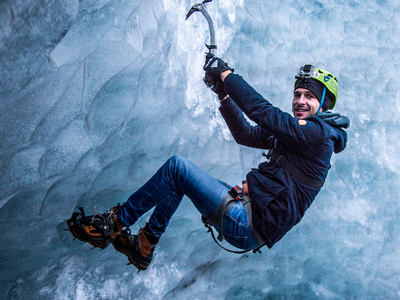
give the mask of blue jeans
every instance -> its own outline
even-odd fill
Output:
[[[184,195],[185,195],[191,200],[203,217],[208,218],[219,206],[222,200],[227,194],[232,187],[225,183],[210,176],[197,166],[188,160],[179,156],[173,156],[163,165],[149,181],[133,194],[128,199],[122,206],[122,211],[119,217],[120,221],[126,226],[131,226],[146,212],[155,207],[148,223],[148,227],[158,239],[165,231],[170,219],[178,207]],[[225,240],[236,247],[245,250],[254,249],[260,246],[253,234],[250,227],[248,218],[243,204],[239,201],[225,214],[222,227]],[[214,227],[218,232],[221,231],[217,223]]]

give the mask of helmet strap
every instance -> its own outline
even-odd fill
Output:
[[[317,111],[317,115],[320,114],[322,113],[320,111],[323,105],[325,99],[326,91],[326,87],[324,87],[324,88],[321,101],[320,105]]]

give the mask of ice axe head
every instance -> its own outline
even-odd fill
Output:
[[[206,7],[204,5],[207,3],[212,2],[212,0],[205,0],[201,3],[194,4],[187,14],[185,20],[187,20],[194,12],[199,11],[200,11]]]
[[[198,11],[202,13],[206,19],[209,25],[210,35],[210,45],[205,44],[209,50],[209,53],[214,53],[217,47],[216,45],[214,28],[213,25],[210,15],[208,13],[205,8],[205,3],[211,2],[213,0],[205,0],[201,3],[198,3],[192,6],[192,7],[189,11],[186,16],[186,21],[194,12]]]

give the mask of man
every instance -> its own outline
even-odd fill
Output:
[[[337,79],[327,71],[314,68],[310,65],[303,66],[296,78],[292,106],[293,116],[281,111],[266,100],[250,86],[223,61],[208,53],[204,69],[206,71],[205,82],[218,96],[221,101],[220,111],[237,143],[251,147],[269,149],[266,161],[247,174],[242,193],[238,195],[239,190],[210,176],[191,162],[178,156],[171,157],[146,184],[133,194],[129,198],[122,206],[118,205],[104,214],[97,213],[93,216],[85,217],[82,208],[80,213],[75,213],[67,223],[74,236],[97,247],[106,248],[111,241],[116,250],[126,255],[131,263],[140,270],[146,270],[151,261],[156,244],[168,225],[170,219],[185,195],[192,201],[203,217],[205,222],[214,226],[219,233],[219,240],[223,238],[235,247],[246,250],[256,249],[265,244],[270,248],[298,223],[322,187],[330,166],[330,159],[333,152],[339,153],[346,147],[347,135],[343,128],[349,127],[349,119],[338,114],[324,112],[335,106],[338,94]],[[122,228],[131,226],[145,213],[155,206],[155,209],[147,223],[136,236]],[[258,125],[251,126],[244,117],[243,113]]]

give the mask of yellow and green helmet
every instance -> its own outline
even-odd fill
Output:
[[[317,97],[321,103],[321,108],[328,95],[329,103],[329,107],[326,107],[326,109],[333,109],[336,103],[338,96],[338,82],[337,78],[328,71],[323,69],[315,68],[311,65],[306,65],[301,67],[299,73],[295,77],[295,89],[299,87],[304,87],[310,89]],[[323,84],[321,85],[317,85],[322,87],[322,97],[316,90],[315,92],[308,87],[313,86],[311,78]],[[327,102],[325,106],[328,104]]]

